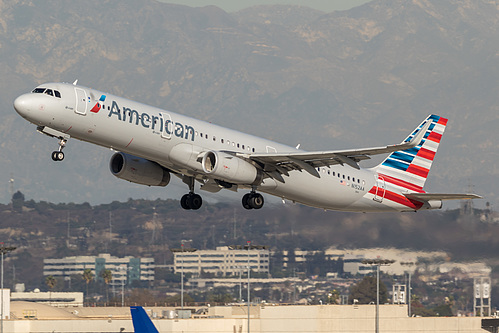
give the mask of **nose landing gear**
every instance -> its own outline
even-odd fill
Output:
[[[64,160],[64,154],[62,150],[65,146],[67,142],[67,139],[61,138],[59,142],[59,147],[58,151],[54,151],[51,156],[53,161],[60,161]]]

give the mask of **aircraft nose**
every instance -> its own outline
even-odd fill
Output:
[[[30,113],[31,109],[31,105],[30,100],[28,95],[24,94],[16,98],[14,102],[14,108],[18,114],[19,114],[24,117],[28,115]]]

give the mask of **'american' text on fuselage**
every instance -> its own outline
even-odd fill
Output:
[[[193,127],[188,125],[184,125],[178,122],[174,122],[170,119],[164,119],[162,112],[157,115],[151,115],[145,112],[141,113],[130,108],[124,107],[121,110],[116,101],[113,101],[108,117],[116,116],[121,121],[127,121],[131,124],[133,123],[138,126],[140,125],[145,128],[149,128],[154,131],[164,132],[165,134],[169,136],[173,134],[177,137],[187,139],[194,141],[194,135],[195,131]],[[174,124],[175,128],[171,128]]]

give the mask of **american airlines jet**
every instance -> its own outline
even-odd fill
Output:
[[[202,191],[217,192],[223,189],[248,191],[242,197],[242,206],[247,209],[260,209],[265,204],[261,192],[321,209],[359,212],[410,211],[441,208],[443,200],[481,198],[473,194],[427,194],[423,189],[448,119],[430,114],[402,143],[373,148],[308,152],[175,113],[146,105],[79,85],[75,83],[45,83],[14,100],[14,108],[23,118],[36,125],[38,131],[59,140],[59,148],[51,154],[54,161],[62,161],[64,157],[63,149],[71,137],[118,151],[110,159],[110,172],[118,178],[149,186],[167,186],[172,175],[178,176],[188,187],[189,192],[181,198],[181,207],[196,210],[202,206],[202,197],[194,191],[198,182]],[[379,154],[389,154],[379,166],[362,169],[359,162]]]

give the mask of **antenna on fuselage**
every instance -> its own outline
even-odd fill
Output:
[[[77,85],[78,79],[76,79],[73,83],[73,85]]]

